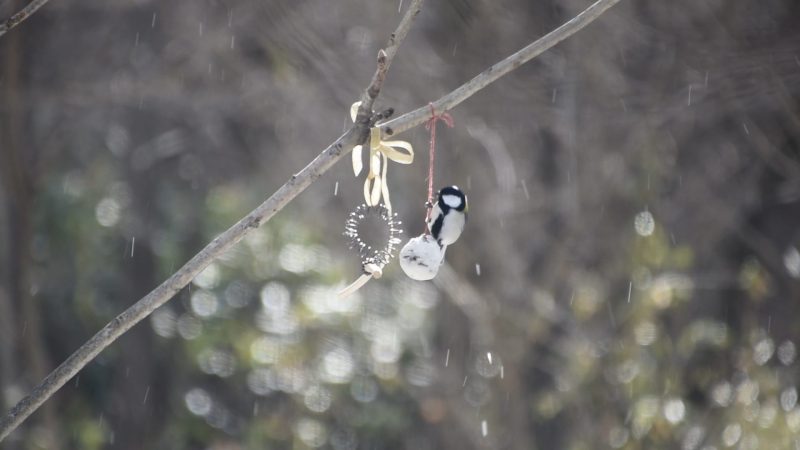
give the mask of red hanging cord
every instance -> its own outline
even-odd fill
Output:
[[[431,111],[431,118],[427,121],[425,126],[430,132],[429,158],[428,190],[426,220],[426,224],[429,222],[434,200],[433,195],[433,182],[435,157],[436,125],[437,121],[442,120],[447,126],[451,128],[455,125],[452,116],[446,112],[437,115],[433,103],[429,103]]]

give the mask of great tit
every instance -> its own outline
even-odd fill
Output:
[[[430,218],[427,223],[431,234],[442,247],[453,244],[458,239],[462,232],[466,222],[468,207],[466,195],[456,186],[449,186],[443,188],[439,191],[436,203],[433,205]]]

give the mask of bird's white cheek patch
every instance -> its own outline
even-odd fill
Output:
[[[461,205],[461,201],[460,197],[453,195],[444,195],[442,198],[444,202],[448,207],[453,208],[457,208]]]

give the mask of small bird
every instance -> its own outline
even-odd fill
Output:
[[[441,189],[438,194],[438,198],[432,209],[430,217],[427,224],[432,236],[433,236],[442,248],[453,243],[458,239],[462,232],[466,222],[468,207],[466,195],[456,186],[449,186]]]

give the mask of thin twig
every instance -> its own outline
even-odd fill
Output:
[[[450,110],[488,85],[503,76],[569,37],[586,26],[620,0],[598,0],[575,17],[551,32],[501,61],[493,65],[469,81],[443,97],[433,102],[433,106],[440,114]],[[430,106],[426,105],[394,119],[380,124],[382,131],[390,135],[396,135],[424,123],[429,118]]]
[[[115,318],[78,349],[10,410],[0,421],[0,443],[4,439],[59,389],[115,340],[174,296],[213,261],[222,255],[240,241],[248,233],[266,222],[351,150],[353,146],[364,142],[369,132],[371,106],[380,91],[385,75],[398,48],[407,34],[412,20],[420,10],[423,0],[415,0],[406,12],[397,29],[388,42],[386,50],[379,52],[378,67],[370,85],[362,96],[364,100],[360,108],[369,112],[359,111],[366,119],[356,123],[297,174],[293,176],[270,197],[250,213],[217,237],[163,283]]]
[[[25,20],[38,10],[41,7],[50,0],[33,0],[20,11],[4,21],[0,22],[0,36],[1,36]]]
[[[373,77],[370,85],[361,96],[361,107],[371,115],[371,107],[374,100],[382,87],[385,77],[399,47],[405,38],[409,31],[413,21],[420,11],[424,0],[413,0],[404,16],[401,20],[396,30],[390,37],[385,48],[379,52],[378,61],[378,69]]]
[[[216,238],[163,283],[109,323],[50,374],[0,420],[0,442],[80,370],[120,336],[174,296],[207,266],[237,243],[248,233],[267,221],[329,169],[355,145],[365,142],[372,117],[371,107],[378,94],[397,49],[406,35],[413,19],[418,14],[423,0],[414,0],[384,50],[379,52],[378,67],[370,85],[362,96],[362,102],[355,125],[329,146],[307,166],[283,185],[272,196],[246,216]],[[599,0],[585,11],[569,22],[489,69],[471,81],[433,103],[439,112],[447,111],[501,76],[516,68],[582,28],[620,0]],[[424,123],[428,105],[382,125],[383,130],[390,126],[398,133]]]

